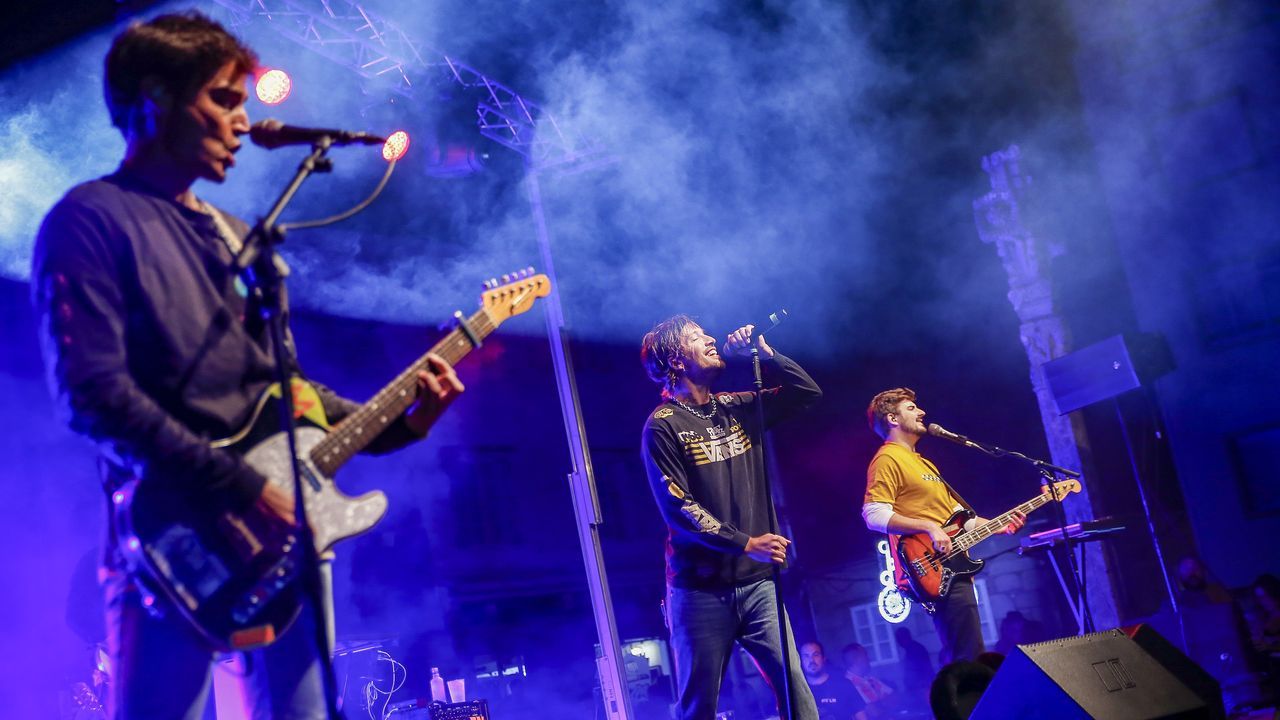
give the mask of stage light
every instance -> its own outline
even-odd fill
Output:
[[[277,105],[284,101],[289,95],[291,88],[291,77],[285,72],[278,69],[272,69],[259,76],[255,86],[257,96],[262,103],[269,105]]]
[[[404,156],[409,146],[410,142],[409,136],[407,132],[401,130],[393,133],[388,137],[384,144],[382,152],[384,159],[390,162],[398,160]]]

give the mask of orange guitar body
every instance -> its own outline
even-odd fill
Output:
[[[945,598],[955,580],[978,573],[984,567],[984,561],[971,558],[968,554],[968,549],[995,534],[1002,532],[1017,514],[1025,515],[1051,501],[1060,500],[1070,494],[1081,491],[1080,482],[1074,478],[1043,485],[1040,494],[1006,513],[968,531],[963,526],[970,519],[976,517],[972,511],[960,510],[953,514],[941,528],[952,540],[952,551],[947,557],[935,551],[928,532],[900,536],[892,534],[888,536],[892,556],[895,561],[895,583],[900,593],[923,606],[931,615],[936,609],[935,604]]]
[[[984,561],[970,558],[967,553],[958,553],[945,560],[933,547],[932,541],[927,532],[912,535],[898,536],[890,535],[891,551],[895,559],[896,580],[899,591],[923,606],[930,613],[934,612],[934,604],[946,597],[956,578],[974,575],[984,567]],[[943,530],[954,540],[964,533],[963,524],[975,515],[968,511],[958,511],[943,525]]]

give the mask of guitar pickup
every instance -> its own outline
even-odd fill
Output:
[[[263,551],[264,546],[257,536],[248,526],[244,519],[228,511],[219,518],[218,523],[224,534],[235,550],[242,561],[248,561]]]

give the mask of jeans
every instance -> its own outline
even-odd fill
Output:
[[[162,617],[155,617],[142,606],[141,594],[126,573],[113,573],[105,582],[107,634],[112,667],[112,681],[109,707],[115,720],[202,720],[211,685],[211,666],[216,653],[165,598],[156,597],[156,605],[163,608]],[[327,718],[320,664],[316,652],[311,608],[305,607],[295,622],[277,641],[267,647],[243,653],[243,687],[254,720],[322,720]],[[321,578],[329,645],[333,642],[331,563],[321,562]]]
[[[684,720],[711,720],[715,717],[721,684],[734,641],[738,642],[753,658],[778,700],[782,717],[786,718],[779,691],[783,683],[783,673],[774,582],[770,578],[724,590],[702,590],[668,587],[667,608],[678,688],[678,717]],[[791,669],[792,689],[796,720],[818,720],[815,702],[800,665],[792,636],[789,655]]]
[[[960,660],[974,660],[985,650],[972,576],[967,576],[954,581],[946,598],[938,604],[933,621],[942,645],[940,665]]]

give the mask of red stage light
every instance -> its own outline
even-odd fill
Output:
[[[400,130],[393,133],[388,137],[384,144],[382,152],[384,159],[388,161],[395,161],[401,158],[406,153],[410,143],[409,135],[404,131]]]
[[[291,78],[285,71],[274,69],[261,74],[256,83],[256,94],[260,101],[268,105],[276,105],[284,101],[289,95],[291,88]]]

